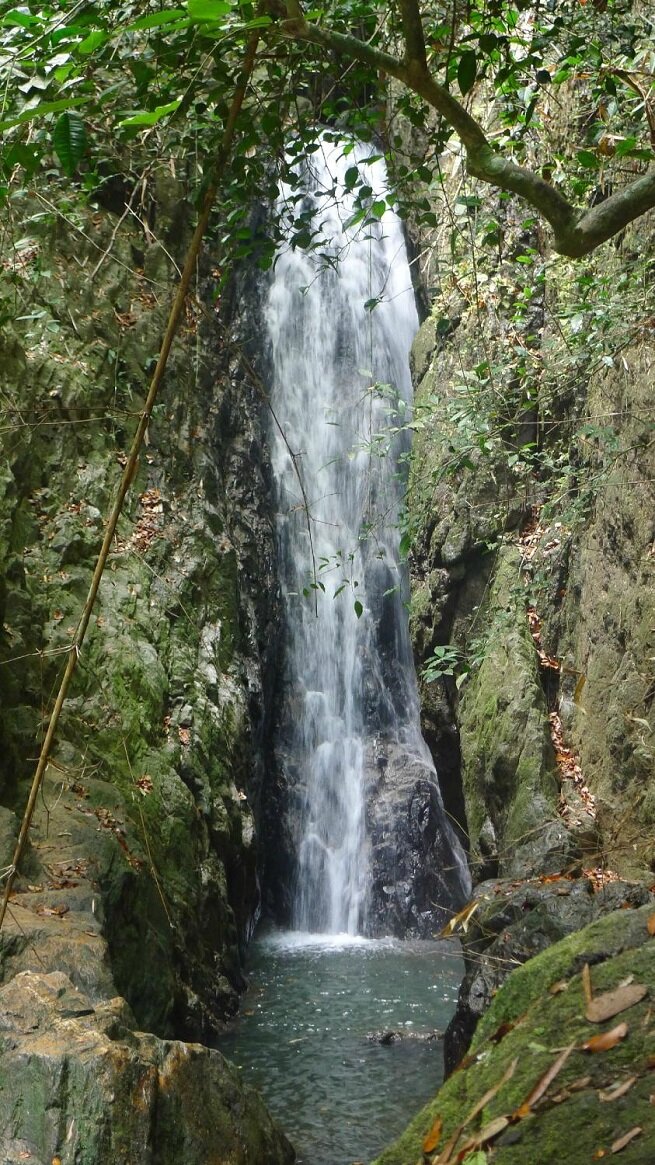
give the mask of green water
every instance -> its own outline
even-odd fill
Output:
[[[242,1015],[231,1032],[221,1041],[220,1050],[240,1066],[246,1081],[258,1088],[296,1148],[301,1165],[344,1165],[368,1161],[403,1130],[412,1114],[434,1094],[443,1076],[442,1040],[422,1038],[444,1029],[454,1010],[463,968],[457,947],[448,943],[404,943],[394,940],[367,940],[336,936],[305,936],[294,933],[273,933],[254,941],[250,963],[250,986],[242,1004]],[[401,1033],[403,1038],[384,1046],[371,1036],[391,1031]]]

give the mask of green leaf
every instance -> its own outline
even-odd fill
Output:
[[[233,11],[233,6],[226,0],[188,0],[187,7],[188,13],[192,20],[200,22],[213,22],[222,21],[222,19]]]
[[[76,46],[76,50],[79,54],[88,55],[92,53],[109,39],[109,34],[104,30],[97,29],[92,32]]]
[[[381,219],[387,208],[386,201],[383,199],[374,202],[371,207],[371,214],[376,218]]]
[[[86,148],[87,140],[84,123],[76,112],[64,112],[56,122],[52,137],[54,148],[64,171],[69,177],[73,177]]]
[[[128,26],[127,31],[142,30],[155,27],[187,17],[187,10],[179,8],[171,8],[144,16],[138,19],[132,24]]]
[[[3,26],[11,27],[20,26],[25,28],[29,28],[35,25],[43,23],[43,18],[39,16],[38,17],[17,9],[13,9],[4,16],[0,22]]]
[[[164,117],[177,109],[182,99],[178,98],[173,101],[164,105],[156,107],[154,110],[141,112],[122,120],[119,124],[122,126],[150,126],[156,124]]]
[[[457,73],[457,80],[461,93],[465,96],[472,88],[475,82],[477,71],[477,58],[475,52],[471,50],[466,50],[461,56],[458,64]]]
[[[358,619],[362,616],[363,612],[363,606],[360,600],[355,600],[354,605],[354,610],[356,615]]]
[[[69,109],[87,102],[90,97],[68,98],[47,102],[43,102],[38,105],[34,106],[15,117],[0,122],[0,132],[25,122],[33,120],[51,113]]]
[[[599,158],[594,152],[587,150],[579,150],[576,155],[579,163],[585,168],[592,169],[598,168],[599,164]]]

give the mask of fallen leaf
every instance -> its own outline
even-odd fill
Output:
[[[499,1081],[485,1093],[470,1112],[464,1123],[464,1127],[470,1123],[487,1105],[497,1094],[504,1085],[512,1078],[518,1063],[518,1058],[513,1060]]]
[[[552,984],[549,989],[549,993],[552,995],[556,995],[568,989],[569,983],[565,980],[559,980]]]
[[[576,684],[573,695],[573,700],[576,705],[580,705],[581,701],[581,694],[586,682],[586,676],[583,672],[579,677]]]
[[[550,1098],[553,1104],[558,1104],[562,1103],[570,1098],[572,1094],[570,1090],[566,1088],[564,1088]]]
[[[593,1155],[592,1159],[597,1160],[601,1159],[606,1156],[606,1150],[603,1148],[599,1148]]]
[[[514,1059],[509,1066],[498,1083],[486,1092],[483,1095],[470,1112],[463,1123],[456,1127],[448,1141],[437,1158],[432,1158],[432,1165],[450,1165],[452,1154],[465,1127],[471,1123],[509,1080],[514,1075],[519,1059]],[[470,1147],[477,1148],[482,1143],[477,1136],[475,1139],[465,1143]],[[501,1118],[508,1123],[507,1118]]]
[[[438,1157],[433,1157],[430,1165],[450,1165],[452,1152],[455,1148],[464,1127],[462,1124],[456,1127],[448,1141],[443,1148]]]
[[[476,1150],[487,1144],[501,1134],[510,1125],[510,1117],[503,1115],[493,1119],[477,1134],[464,1143],[460,1151],[460,1156],[463,1161],[466,1155],[472,1150]]]
[[[582,969],[582,973],[581,974],[583,991],[587,1005],[591,1004],[593,997],[589,964],[585,963]]]
[[[632,1076],[623,1081],[619,1081],[609,1089],[599,1091],[598,1095],[600,1100],[604,1102],[610,1102],[619,1098],[627,1093],[637,1080],[637,1076]]]
[[[514,1115],[521,1119],[528,1115],[533,1107],[541,1098],[549,1086],[559,1073],[574,1049],[576,1045],[573,1043],[566,1048],[561,1053],[553,1062],[535,1085],[530,1093]]]
[[[439,933],[439,937],[448,937],[454,933],[459,928],[463,933],[467,932],[470,921],[473,915],[481,904],[481,900],[478,899],[466,904],[458,913],[454,915]]]
[[[591,1082],[592,1077],[590,1075],[586,1075],[578,1079],[567,1086],[571,1092],[581,1091],[585,1089]]]
[[[642,1133],[642,1127],[636,1126],[621,1137],[614,1141],[611,1147],[611,1153],[614,1154],[618,1153],[624,1149],[630,1142]]]
[[[655,912],[648,917],[647,923],[647,928],[648,932],[651,936],[655,935]]]
[[[432,1153],[436,1148],[440,1140],[443,1126],[443,1119],[438,1115],[431,1128],[423,1140],[423,1152],[427,1154]]]
[[[611,1018],[641,1001],[648,992],[647,986],[640,984],[630,984],[599,995],[589,1002],[585,1012],[586,1019],[594,1023],[601,1023]]]
[[[516,1023],[509,1021],[505,1021],[499,1025],[499,1026],[489,1038],[489,1042],[498,1045],[506,1035],[514,1029]]]
[[[628,1035],[628,1025],[623,1022],[609,1031],[592,1037],[582,1045],[583,1050],[595,1053],[610,1050]]]

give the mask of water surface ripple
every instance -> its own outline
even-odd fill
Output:
[[[442,1079],[442,1040],[430,1037],[436,1030],[443,1031],[454,1009],[463,968],[457,947],[446,943],[370,940],[345,936],[320,936],[295,933],[272,933],[256,940],[251,951],[250,986],[234,1029],[221,1041],[220,1050],[240,1066],[246,1081],[258,1088],[296,1148],[301,1165],[349,1165],[370,1160],[404,1128],[412,1114],[433,1095]],[[384,1045],[374,1036],[393,1031],[403,1037]]]

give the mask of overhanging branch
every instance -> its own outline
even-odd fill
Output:
[[[354,36],[333,31],[307,21],[298,0],[290,0],[286,5],[288,19],[281,24],[285,34],[295,39],[305,40],[364,63],[393,77],[421,97],[440,114],[460,139],[465,149],[468,169],[473,176],[493,186],[519,195],[549,223],[553,233],[553,247],[558,253],[575,258],[584,256],[615,235],[630,223],[655,206],[655,167],[626,187],[591,209],[575,207],[554,187],[532,170],[518,165],[495,150],[480,125],[454,96],[432,76],[427,65],[419,7],[415,0],[399,0],[405,47],[404,60],[399,59]]]

